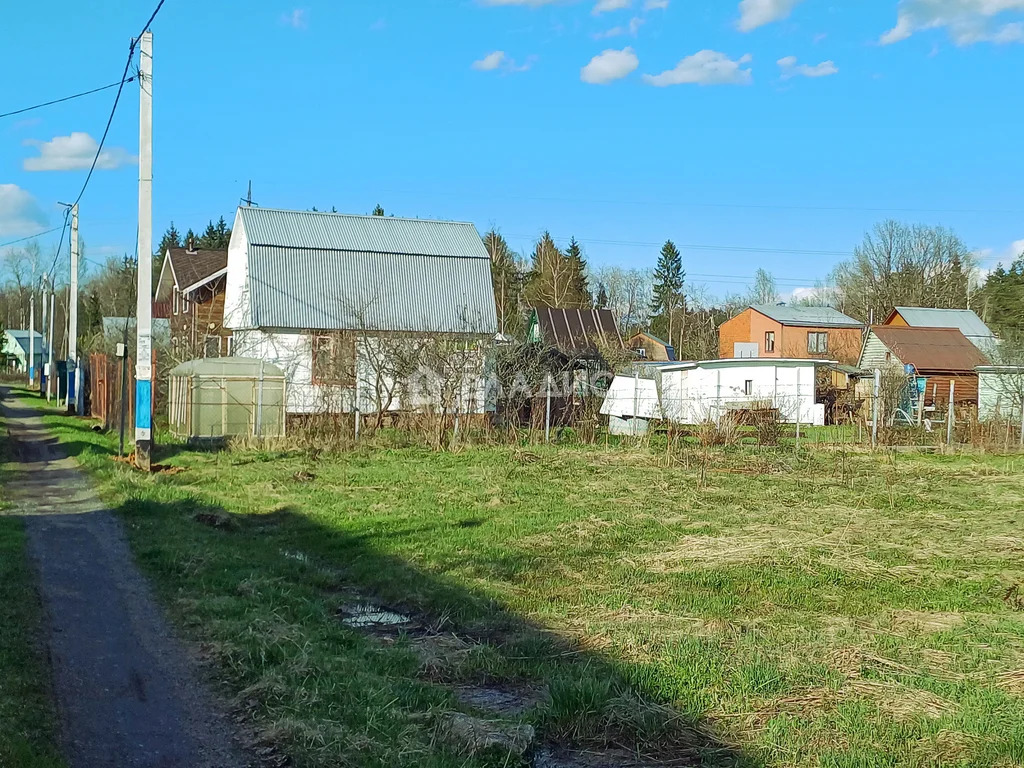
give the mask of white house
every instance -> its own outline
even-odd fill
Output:
[[[710,420],[716,421],[728,411],[762,407],[777,408],[783,421],[817,425],[824,424],[824,405],[816,403],[816,368],[835,362],[808,359],[766,358],[735,358],[675,363],[639,365],[636,374],[616,376],[601,409],[602,414],[621,419],[637,417],[642,419],[661,418],[682,424],[695,424]]]
[[[462,413],[483,413],[487,408],[484,380],[485,353],[498,328],[488,254],[474,225],[467,223],[241,207],[237,212],[228,251],[224,327],[232,332],[231,354],[267,360],[284,369],[288,382],[288,413],[393,410],[452,404]],[[409,360],[416,358],[416,374],[408,375]],[[453,386],[458,389],[455,401],[443,391]]]
[[[30,336],[28,330],[14,330],[6,329],[0,339],[0,358],[6,358],[8,367],[19,372],[27,373],[30,347]],[[35,331],[34,349],[35,365],[38,374],[42,372],[42,365],[47,356],[43,335]]]

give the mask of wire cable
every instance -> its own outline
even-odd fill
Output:
[[[115,82],[101,87],[78,93],[65,97],[53,100],[16,110],[4,113],[0,113],[0,119],[6,118],[49,106],[61,103],[114,88],[126,82],[131,82],[135,79],[134,75],[121,82]]]
[[[24,237],[4,243],[0,243],[0,248],[11,246],[23,242],[34,239],[41,236],[55,232],[61,228],[59,227],[55,227],[48,230],[43,231],[30,236]]]
[[[153,12],[139,34],[132,41],[129,48],[129,52],[110,114],[85,181],[74,203],[75,206],[80,202],[90,182],[102,152],[122,94],[124,85],[129,80],[128,73],[132,64],[139,39],[148,31],[150,26],[165,3],[165,0],[160,0]]]

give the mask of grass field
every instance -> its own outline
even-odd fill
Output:
[[[49,675],[39,643],[39,604],[26,556],[24,530],[20,520],[4,516],[4,487],[8,477],[4,466],[7,456],[6,430],[0,418],[0,765],[22,768],[57,768],[64,765],[55,743],[56,730],[50,695]]]
[[[165,446],[162,461],[181,470],[143,478],[109,460],[113,440],[61,415],[48,421],[96,475],[126,518],[136,553],[181,625],[201,642],[247,721],[298,765],[436,766],[516,765],[501,753],[464,757],[447,740],[446,711],[474,709],[464,690],[515,690],[534,703],[507,716],[535,726],[539,744],[630,749],[663,764],[808,766],[1009,766],[1024,762],[1024,457],[734,450],[688,451],[673,457],[645,448],[534,447],[473,449],[452,455],[410,448],[357,451],[337,456],[252,451],[200,452]],[[412,629],[396,633],[354,630],[339,620],[348,606],[366,599],[413,616]]]

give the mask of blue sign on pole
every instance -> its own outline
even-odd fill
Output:
[[[136,404],[135,416],[136,440],[151,440],[152,414],[152,382],[147,380],[136,380]]]

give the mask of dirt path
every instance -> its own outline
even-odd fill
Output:
[[[86,477],[46,430],[35,411],[21,407],[0,388],[0,407],[14,442],[14,476],[2,493],[13,502],[13,514],[23,515],[47,622],[47,645],[52,665],[65,754],[72,768],[242,768],[250,764],[233,742],[233,727],[202,686],[196,665],[173,633],[136,566],[118,518],[102,506]]]

